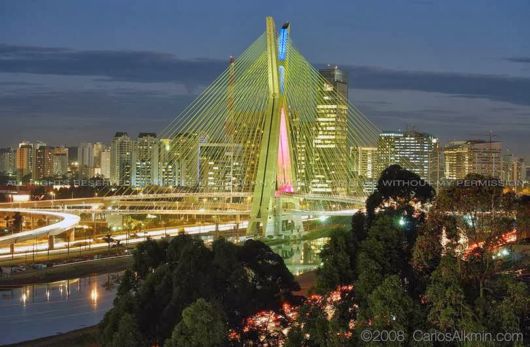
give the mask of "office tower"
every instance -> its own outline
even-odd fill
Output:
[[[513,174],[513,164],[514,158],[513,154],[509,153],[503,153],[505,154],[501,154],[502,162],[501,160],[502,165],[500,177],[504,182],[512,180]]]
[[[133,141],[126,132],[117,132],[112,140],[111,149],[111,183],[122,186],[131,186],[132,162]]]
[[[63,176],[67,174],[69,169],[69,155],[67,147],[61,146],[62,147],[57,147],[53,149],[53,167],[52,171],[54,176]]]
[[[96,176],[101,176],[101,154],[104,149],[105,149],[105,145],[104,144],[100,142],[96,142],[93,146],[93,153],[94,157],[93,162],[93,175]]]
[[[77,175],[79,171],[78,154],[78,147],[76,146],[69,146],[67,147],[66,147],[68,151],[69,169],[69,173],[73,176]]]
[[[348,182],[347,168],[349,151],[347,134],[348,120],[348,85],[346,73],[336,67],[319,70],[324,80],[319,90],[319,98],[317,106],[317,118],[312,128],[312,168],[311,191],[315,193],[334,193],[345,192]],[[323,164],[335,161],[336,165],[331,166]]]
[[[12,176],[16,175],[16,150],[12,148],[4,148],[0,149],[0,173],[4,175]]]
[[[54,176],[53,171],[53,147],[48,146],[44,145],[39,145],[35,147],[34,160],[33,180],[41,180],[45,178],[49,178]]]
[[[508,179],[516,183],[519,182],[526,180],[526,169],[525,162],[523,158],[513,158],[511,164],[511,177]]]
[[[199,179],[199,146],[200,140],[198,134],[178,134],[170,139],[160,139],[157,147],[158,159],[157,157],[158,164],[157,181],[154,183],[161,186],[174,187],[185,187],[194,188],[198,187]]]
[[[20,179],[24,178],[31,174],[33,170],[33,159],[34,155],[33,150],[33,145],[28,142],[23,142],[19,144],[16,154],[16,164],[17,178]]]
[[[349,188],[352,191],[357,191],[359,183],[361,185],[364,193],[372,193],[375,189],[378,180],[377,151],[377,147],[352,147],[350,150],[350,162],[351,160],[350,169],[358,178],[358,182],[351,182],[356,185]]]
[[[100,163],[101,171],[100,173],[102,177],[109,179],[110,179],[111,173],[111,149],[109,148],[104,148],[101,153]]]
[[[468,174],[473,173],[498,178],[502,178],[502,143],[496,142],[477,140],[468,140],[466,141],[454,141],[449,143],[444,149],[445,165],[445,177],[449,179],[463,179]]]
[[[82,143],[78,146],[77,155],[77,159],[79,171],[80,176],[84,178],[89,178],[93,177],[95,173],[94,170],[94,145],[91,143]]]
[[[177,186],[193,188],[197,188],[199,183],[199,144],[206,142],[197,134],[177,134],[171,141],[170,147],[171,149],[163,159],[159,159],[160,163],[165,167],[171,165],[175,172],[175,185]]]
[[[169,139],[160,139],[156,149],[158,152],[158,167],[156,179],[155,184],[162,186],[172,187],[177,185],[177,178],[176,167],[172,158],[172,149],[174,142]]]
[[[423,179],[436,186],[440,179],[440,156],[439,143],[437,138],[429,134],[420,132],[413,130],[402,132],[389,131],[381,133],[379,137],[377,151],[377,172],[376,177],[378,177],[384,169],[393,164],[397,164],[404,168],[417,174]]]
[[[358,147],[357,151],[356,159],[354,171],[361,177],[369,179],[377,179],[377,147]]]
[[[132,185],[136,187],[144,187],[155,183],[155,179],[158,165],[157,146],[157,139],[155,133],[140,133],[137,140],[134,145],[133,155],[132,159],[133,163],[132,180]]]
[[[199,188],[203,191],[223,191],[227,192],[240,191],[242,182],[242,175],[241,158],[243,151],[243,146],[239,144],[213,143],[201,143],[199,146]]]

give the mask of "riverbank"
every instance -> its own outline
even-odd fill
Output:
[[[91,327],[83,328],[66,333],[37,339],[15,344],[7,345],[7,347],[47,347],[66,346],[89,347],[96,347],[100,346],[98,339],[99,330],[97,326],[93,326]]]
[[[41,283],[45,283],[63,280],[79,277],[85,277],[90,275],[124,271],[132,262],[132,257],[128,255],[120,256],[83,261],[79,262],[62,264],[40,270],[27,270],[23,272],[11,274],[7,277],[0,278],[0,287],[19,287],[25,285]]]

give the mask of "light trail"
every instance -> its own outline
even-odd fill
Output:
[[[61,219],[59,222],[35,229],[16,233],[9,235],[0,237],[0,245],[10,244],[14,244],[22,241],[34,239],[38,237],[60,234],[78,225],[80,221],[80,217],[72,214],[59,212],[55,212],[44,210],[36,210],[16,208],[1,208],[0,212],[8,212],[26,214],[47,216]]]

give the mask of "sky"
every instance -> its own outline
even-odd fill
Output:
[[[265,30],[265,16],[273,16],[278,24],[289,20],[294,44],[310,62],[318,66],[334,63],[348,72],[350,100],[382,130],[414,129],[436,135],[444,142],[463,139],[488,138],[490,130],[515,155],[530,158],[530,4],[527,0],[494,1],[486,0],[377,0],[369,1],[259,0],[190,1],[56,0],[52,1],[0,0],[0,147],[14,145],[22,140],[43,141],[52,145],[100,141],[109,142],[116,131],[126,131],[134,137],[141,131],[159,132],[225,68],[229,57],[238,55]]]

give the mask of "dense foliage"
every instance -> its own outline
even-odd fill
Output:
[[[367,201],[366,217],[359,213],[353,217],[351,235],[333,234],[326,251],[317,281],[324,290],[353,282],[355,297],[354,304],[358,306],[353,337],[346,344],[326,340],[325,346],[356,345],[360,343],[359,334],[365,329],[405,331],[406,343],[412,343],[411,336],[415,329],[449,332],[460,331],[501,333],[506,332],[523,333],[525,342],[530,338],[530,304],[528,285],[517,279],[513,270],[514,261],[510,258],[499,258],[497,253],[513,229],[527,230],[530,207],[528,198],[518,198],[512,193],[504,192],[501,184],[495,184],[495,180],[475,175],[466,178],[470,181],[489,181],[489,184],[467,184],[457,185],[441,190],[436,198],[433,189],[426,183],[389,186],[388,181],[402,181],[421,180],[418,176],[395,165],[384,171],[375,192]],[[288,339],[302,346],[314,346],[321,336],[293,332]],[[329,319],[319,331],[328,331],[335,323]],[[318,318],[319,312],[313,312],[314,316]],[[348,283],[348,278],[356,279]]]
[[[145,241],[135,251],[132,269],[126,272],[121,282],[113,308],[106,315],[101,324],[103,344],[111,346],[128,346],[152,344],[183,345],[178,341],[186,341],[187,346],[222,346],[226,341],[221,341],[220,336],[227,337],[229,327],[236,328],[242,324],[243,318],[262,310],[278,310],[282,303],[295,301],[292,291],[300,289],[292,275],[286,268],[282,258],[261,242],[250,240],[239,246],[222,239],[214,242],[210,249],[200,240],[182,235],[168,241]],[[208,333],[198,327],[210,326]]]

